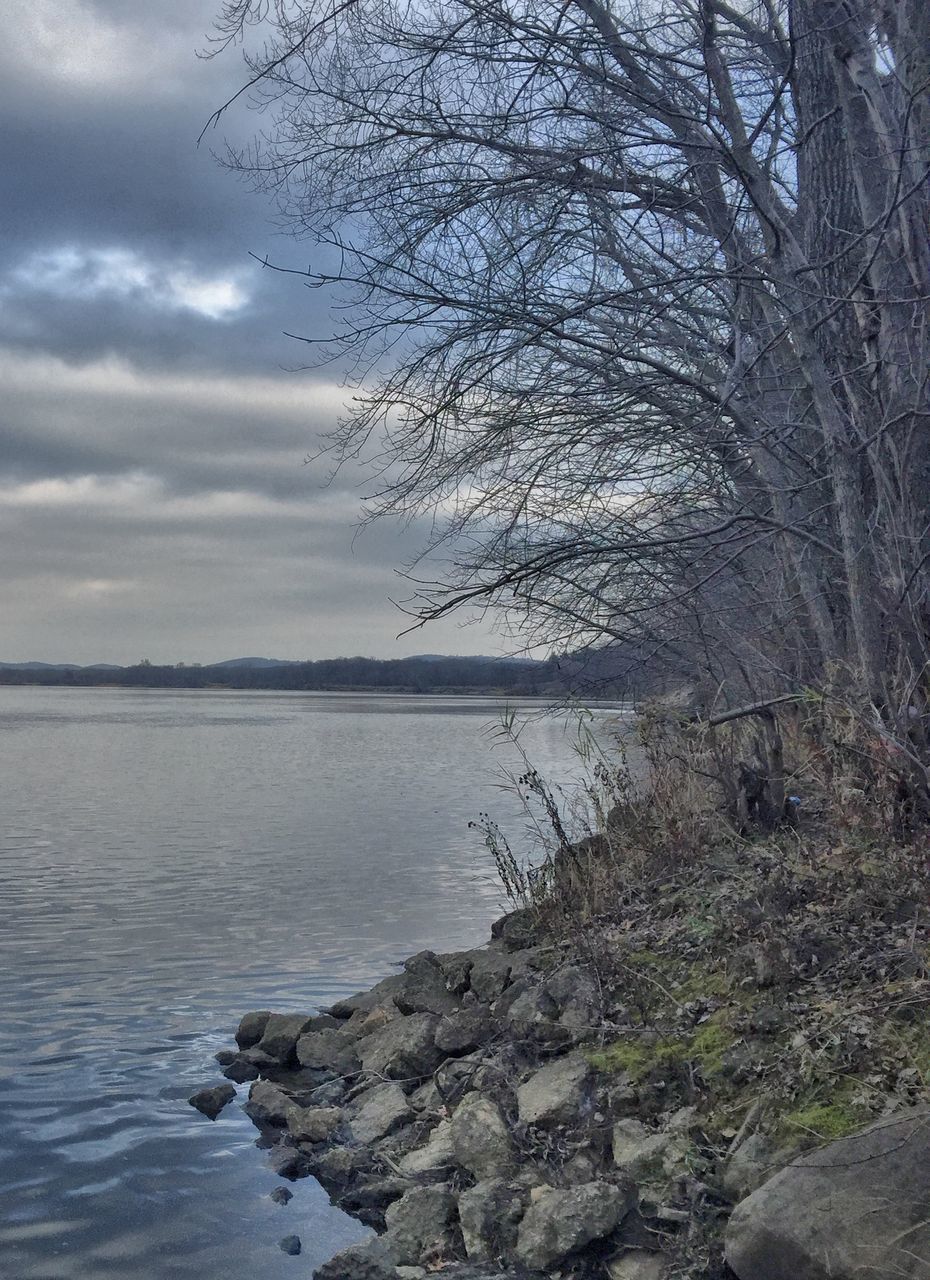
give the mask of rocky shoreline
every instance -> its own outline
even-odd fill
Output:
[[[676,1068],[649,1031],[631,1024],[606,998],[595,967],[579,959],[577,947],[539,937],[533,913],[519,910],[496,922],[488,946],[450,954],[418,953],[399,973],[317,1015],[255,1011],[241,1018],[235,1048],[216,1055],[229,1081],[252,1084],[245,1109],[257,1127],[271,1166],[285,1180],[313,1175],[336,1205],[378,1232],[370,1240],[343,1251],[316,1271],[316,1280],[417,1280],[437,1272],[450,1280],[671,1280],[675,1277],[737,1275],[740,1280],[802,1280],[859,1274],[929,1277],[925,1187],[930,1184],[930,1110],[913,1106],[852,1136],[809,1151],[779,1150],[757,1128],[761,1105],[749,1106],[737,1127],[720,1130],[672,1079]],[[195,1094],[190,1103],[214,1117],[235,1093],[228,1083]],[[604,1032],[629,1044],[627,1070],[605,1062]],[[635,1053],[653,1056],[649,1073],[632,1069]],[[298,1237],[287,1237],[287,1251],[299,1252]]]

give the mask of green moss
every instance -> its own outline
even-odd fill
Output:
[[[675,987],[675,996],[683,1002],[709,997],[720,999],[730,999],[732,994],[732,982],[730,977],[723,969],[708,969],[696,964],[689,972]]]
[[[733,1045],[735,1037],[728,1023],[725,1010],[710,1017],[700,1028],[692,1039],[691,1049],[694,1059],[699,1062],[705,1076],[717,1075],[722,1071],[724,1053]]]
[[[706,1021],[693,1036],[671,1038],[648,1044],[633,1038],[620,1040],[588,1055],[588,1060],[595,1069],[607,1073],[626,1072],[634,1084],[640,1082],[655,1069],[673,1067],[690,1062],[698,1064],[706,1076],[718,1074],[722,1069],[724,1052],[733,1044],[734,1035],[727,1022],[727,1010],[721,1010]]]
[[[644,1044],[637,1040],[625,1039],[616,1042],[599,1051],[590,1052],[587,1059],[595,1069],[607,1073],[625,1072],[634,1081],[642,1080],[649,1072],[656,1061],[657,1046]]]
[[[813,1136],[826,1140],[845,1137],[859,1129],[868,1120],[868,1112],[860,1105],[840,1100],[830,1103],[815,1103],[784,1115],[782,1123],[786,1136]]]

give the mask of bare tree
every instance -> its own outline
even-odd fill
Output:
[[[420,584],[415,610],[429,618],[473,599],[507,604],[535,635],[570,644],[634,638],[658,657],[682,657],[763,692],[823,678],[832,663],[845,663],[886,728],[927,752],[921,724],[926,709],[930,572],[930,4],[914,0],[228,0],[219,23],[221,42],[245,42],[253,92],[271,122],[252,150],[228,158],[276,193],[295,232],[339,250],[339,271],[307,275],[312,283],[346,285],[347,323],[336,344],[368,360],[360,400],[332,443],[342,457],[370,452],[385,464],[374,512],[438,512],[435,548],[448,559],[444,578]]]

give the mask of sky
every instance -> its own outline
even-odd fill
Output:
[[[307,351],[284,331],[322,337],[336,328],[331,300],[307,289],[297,277],[262,268],[251,255],[298,268],[311,264],[313,249],[287,234],[269,201],[218,164],[212,152],[261,125],[255,113],[237,109],[198,147],[201,127],[245,78],[238,53],[200,60],[217,0],[32,0],[7,28],[0,50],[0,540],[3,608],[0,612],[0,661],[209,662],[244,655],[305,658],[360,654],[390,658],[418,652],[493,653],[508,648],[487,620],[447,620],[398,639],[409,620],[390,602],[411,591],[395,571],[414,555],[423,535],[415,528],[382,525],[354,536],[367,476],[343,470],[333,481],[326,461],[306,463],[353,393],[331,372],[303,369]]]

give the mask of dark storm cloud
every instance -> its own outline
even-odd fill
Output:
[[[57,660],[212,659],[253,651],[308,657],[344,652],[488,651],[488,630],[460,630],[455,624],[394,644],[404,622],[387,597],[407,594],[392,568],[414,556],[422,530],[385,530],[353,540],[363,478],[347,471],[326,486],[327,464],[304,465],[349,399],[330,371],[286,373],[281,368],[306,362],[308,350],[282,336],[283,329],[323,337],[333,326],[328,299],[291,277],[262,269],[250,254],[303,268],[310,252],[279,230],[272,205],[215,162],[210,151],[245,138],[257,120],[237,108],[198,147],[197,136],[211,112],[239,86],[244,71],[234,52],[214,61],[198,60],[214,5],[191,0],[32,0],[0,47],[0,170],[6,175],[0,201],[0,524],[3,535],[4,612],[0,625],[0,658]]]

